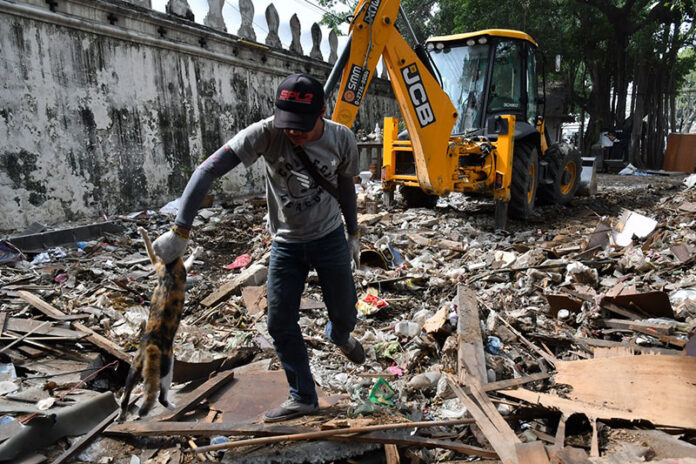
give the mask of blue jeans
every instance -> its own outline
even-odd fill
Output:
[[[337,345],[342,345],[348,342],[351,331],[354,329],[357,319],[356,303],[357,299],[351,268],[351,259],[343,228],[342,226],[318,240],[299,243],[272,243],[267,284],[268,312],[268,330],[273,339],[274,346],[285,372],[292,397],[303,403],[313,404],[318,400],[310,368],[308,355],[299,324],[299,307],[307,276],[311,266],[317,271],[329,319],[325,332],[329,341]]]

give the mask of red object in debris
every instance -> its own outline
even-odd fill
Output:
[[[241,268],[245,267],[251,262],[251,258],[249,254],[244,254],[239,256],[235,259],[233,263],[224,266],[225,269],[229,270]]]

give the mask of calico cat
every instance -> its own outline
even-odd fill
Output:
[[[143,379],[145,394],[145,399],[138,413],[141,418],[148,413],[159,393],[159,403],[170,409],[175,407],[167,398],[173,372],[173,343],[182,315],[184,303],[187,268],[181,256],[166,266],[155,254],[149,238],[144,228],[137,228],[144,240],[148,255],[156,270],[158,280],[150,301],[150,311],[146,328],[136,355],[128,373],[121,402],[121,412],[117,421],[121,422],[126,418],[131,392],[136,383]],[[193,260],[193,256],[185,263],[190,265]]]

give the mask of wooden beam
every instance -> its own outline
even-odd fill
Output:
[[[36,295],[20,289],[17,294],[20,298],[41,312],[49,318],[60,321],[70,321],[78,319],[84,319],[89,317],[89,314],[67,315],[51,305]]]
[[[457,425],[471,422],[466,420],[451,420],[449,421],[438,421],[410,422],[394,424],[387,424],[361,427],[343,428],[304,433],[251,439],[206,446],[198,448],[197,453],[227,449],[243,446],[265,444],[287,441],[316,440],[339,435],[352,434],[384,430],[389,430],[401,428],[419,428],[436,426]]]
[[[107,352],[116,358],[130,365],[132,360],[132,356],[122,351],[121,347],[79,322],[73,322],[72,325],[75,329],[88,335],[87,338],[91,343]]]
[[[482,384],[487,384],[487,375],[480,323],[477,299],[475,293],[472,289],[461,284],[457,285],[457,313],[458,317],[457,328],[457,332],[459,340],[458,358],[459,380],[463,379],[463,372],[467,371]]]
[[[400,458],[398,448],[395,444],[391,443],[387,443],[389,444],[384,444],[385,458],[386,464],[400,464]]]
[[[509,429],[509,433],[504,430],[499,430],[495,423],[479,405],[463,391],[454,377],[448,374],[447,379],[450,386],[475,420],[477,424],[504,464],[517,464],[517,458],[514,444],[520,442],[506,423],[505,426]],[[470,386],[475,386],[475,379],[470,379]],[[516,438],[510,442],[508,438],[511,434]]]
[[[233,379],[234,375],[234,370],[230,370],[219,373],[202,384],[193,391],[187,394],[185,398],[181,400],[182,404],[174,410],[155,417],[153,420],[162,421],[174,421],[179,419],[187,412],[193,409],[203,399],[209,396]]]

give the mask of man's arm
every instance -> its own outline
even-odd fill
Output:
[[[196,214],[215,179],[220,177],[228,172],[235,167],[241,162],[238,156],[230,149],[225,144],[208,158],[198,167],[189,180],[181,198],[181,202],[175,223],[177,227],[185,229],[190,229]]]
[[[213,180],[227,173],[241,162],[238,156],[230,149],[225,144],[202,163],[190,178],[182,195],[179,209],[174,225],[171,230],[159,237],[153,244],[154,251],[164,263],[168,264],[183,254],[186,248],[192,224],[196,214],[209,190]]]
[[[342,211],[346,225],[347,240],[352,259],[355,263],[356,269],[360,267],[360,254],[359,231],[357,221],[357,200],[355,190],[355,185],[352,177],[347,177],[338,175],[338,201]]]
[[[355,190],[355,185],[352,177],[346,177],[338,175],[338,201],[342,211],[345,220],[347,233],[350,235],[358,235],[357,212],[357,200]]]

